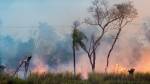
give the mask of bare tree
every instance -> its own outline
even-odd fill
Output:
[[[85,23],[91,25],[96,26],[98,28],[99,32],[99,36],[96,37],[98,38],[91,37],[91,41],[92,40],[90,44],[90,48],[86,50],[90,50],[88,51],[86,51],[88,55],[92,69],[93,72],[95,70],[96,56],[96,51],[98,47],[99,46],[100,46],[102,38],[103,38],[106,32],[111,26],[109,26],[115,23],[113,22],[115,22],[119,19],[121,18],[118,16],[116,16],[116,14],[114,10],[114,8],[109,8],[107,4],[106,0],[94,0],[93,3],[93,5],[89,8],[89,12],[93,15],[91,16],[93,17],[85,19]]]
[[[119,20],[118,18],[116,25],[118,26],[116,26],[118,30],[114,40],[110,49],[107,55],[107,63],[105,69],[105,71],[106,73],[109,65],[109,60],[111,53],[113,50],[118,38],[119,38],[120,35],[123,28],[127,25],[133,21],[133,20],[137,15],[137,11],[131,3],[132,2],[128,2],[128,3],[117,4],[115,5],[116,7],[115,11],[114,9],[116,17],[119,17]]]
[[[109,52],[107,56],[107,64],[105,69],[106,71],[109,63],[109,58],[112,51],[117,40],[117,39],[119,36],[123,27],[127,25],[127,24],[133,20],[137,14],[136,10],[130,2],[128,3],[117,4],[112,6],[113,7],[108,7],[106,0],[94,0],[93,3],[93,5],[89,8],[89,12],[93,15],[91,16],[93,17],[85,19],[85,23],[91,25],[92,25],[97,27],[99,31],[99,37],[98,35],[96,39],[94,35],[91,36],[90,47],[88,47],[90,48],[84,47],[88,49],[84,49],[88,56],[92,69],[93,73],[95,71],[96,57],[96,53],[98,46],[100,46],[102,40],[106,32],[110,29],[112,30],[113,28],[117,28],[119,29],[117,33],[116,37]]]
[[[89,12],[92,16],[88,18],[85,19],[84,23],[88,24],[89,25],[94,26],[98,29],[99,35],[96,36],[95,34],[92,35],[90,39],[90,46],[88,47],[83,43],[81,43],[81,48],[87,53],[91,67],[93,72],[95,71],[96,57],[96,52],[101,43],[104,36],[109,30],[112,30],[117,28],[118,30],[116,37],[111,47],[111,48],[108,53],[107,58],[107,62],[105,70],[106,72],[109,64],[109,58],[116,42],[121,32],[122,28],[132,21],[135,17],[137,14],[136,10],[131,3],[124,3],[113,5],[110,8],[110,4],[108,7],[106,0],[94,0],[93,3],[93,5],[89,8]]]

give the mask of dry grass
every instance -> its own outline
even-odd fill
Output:
[[[137,73],[132,77],[128,75],[120,74],[100,74],[96,73],[92,74],[89,74],[89,78],[86,80],[82,80],[81,76],[79,75],[78,74],[76,78],[74,78],[74,77],[71,73],[57,74],[47,73],[49,74],[44,74],[40,76],[36,74],[32,74],[25,80],[14,77],[10,77],[10,76],[6,74],[0,75],[0,84],[150,84],[150,73]]]

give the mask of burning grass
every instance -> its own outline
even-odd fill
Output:
[[[0,84],[150,84],[150,73],[137,73],[133,75],[133,77],[130,76],[125,74],[102,74],[96,73],[92,74],[92,73],[89,74],[89,78],[85,80],[84,81],[79,73],[76,77],[76,79],[74,79],[74,76],[70,73],[59,73],[61,74],[47,73],[49,74],[44,74],[40,75],[36,74],[32,74],[25,80],[15,77],[12,77],[6,74],[0,75]]]

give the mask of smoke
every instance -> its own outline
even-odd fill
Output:
[[[149,28],[150,21],[148,20],[144,21],[144,22],[142,26],[143,30],[142,32],[144,36],[143,35],[143,40],[145,40],[141,43],[143,43],[143,49],[141,51],[141,58],[139,62],[138,64],[137,62],[137,69],[141,72],[150,72],[150,67],[149,69],[150,65],[149,58],[150,52],[149,54],[150,48],[149,44],[150,46],[150,34],[149,36],[150,30],[150,26]]]
[[[31,67],[34,68],[34,67],[38,69],[38,68],[42,67],[44,69],[44,66],[46,71],[47,71],[50,69],[57,69],[60,64],[67,64],[72,60],[71,37],[70,35],[66,35],[65,38],[61,38],[57,33],[59,33],[54,30],[56,29],[52,27],[47,23],[39,23],[39,26],[35,29],[34,30],[34,36],[32,33],[31,36],[28,40],[25,41],[20,39],[21,40],[19,40],[14,37],[10,35],[1,35],[0,42],[0,62],[5,65],[10,69],[15,69],[19,64],[21,60],[28,56],[32,54],[33,57]],[[44,70],[43,71],[39,71],[41,72],[45,72]],[[17,32],[22,32],[21,30]],[[33,71],[36,72],[36,70]]]
[[[123,30],[117,42],[110,58],[110,61],[109,72],[115,72],[116,63],[117,65],[118,63],[120,67],[121,65],[126,71],[130,69],[131,68],[135,68],[137,72],[150,72],[150,64],[148,60],[149,58],[150,53],[148,51],[150,50],[149,46],[150,42],[150,34],[149,21],[146,20],[146,24],[144,20],[143,23],[137,24],[134,22],[130,24],[125,28]],[[96,72],[98,72],[103,73],[106,65],[106,58],[108,51],[110,48],[112,44],[113,38],[113,34],[114,36],[116,31],[113,32],[105,34],[107,35],[103,38],[101,45],[97,51],[96,68]],[[81,72],[85,78],[86,78],[89,72],[91,72],[91,68],[88,57],[85,53],[82,53],[78,62],[77,69],[78,67],[78,72]],[[81,29],[89,38],[93,34],[99,34],[99,32],[93,25],[92,27],[88,27]]]
[[[33,36],[27,41],[23,41],[17,40],[10,36],[1,36],[0,41],[0,49],[1,63],[5,65],[10,69],[15,69],[21,60],[32,53],[33,56],[30,67],[31,71],[32,72],[40,74],[49,72],[59,73],[68,71],[71,72],[73,71],[73,65],[71,37],[70,33],[65,35],[62,39],[55,30],[56,29],[52,27],[47,23],[40,23],[38,27],[35,32],[35,36],[33,38]],[[148,68],[150,65],[149,61],[148,61],[150,53],[148,52],[150,49],[148,45],[150,44],[149,31],[149,26],[145,26],[150,24],[147,20],[147,23],[141,24],[141,26],[130,25],[129,27],[124,28],[122,32],[110,58],[110,65],[109,70],[110,72],[114,72],[114,67],[115,69],[116,64],[118,64],[128,69],[132,68],[132,67],[136,68],[136,71],[145,72],[149,72],[150,68]],[[113,36],[114,32],[112,33],[107,33],[105,37],[103,38],[102,43],[97,52],[96,67],[96,72],[100,72],[100,73],[104,72],[105,64],[106,66],[106,56],[110,47],[112,43],[113,39],[112,34]],[[81,50],[77,52],[77,64],[76,68],[78,73],[82,73],[83,78],[87,78],[88,73],[91,72],[91,68],[88,57],[87,56],[82,49]],[[97,30],[92,27],[89,27],[81,29],[89,38],[93,33],[99,33]],[[67,31],[70,32],[72,31]]]
[[[58,30],[47,23],[39,23],[37,28],[33,29],[30,29],[26,31],[29,34],[25,40],[22,40],[24,36],[23,35],[19,37],[16,34],[15,36],[10,34],[2,35],[0,33],[0,63],[5,65],[10,69],[15,69],[21,60],[27,56],[32,54],[33,57],[31,61],[31,68],[32,72],[41,74],[49,72],[49,71],[57,73],[68,71],[72,72],[73,70],[72,44],[71,35],[71,33],[70,35],[71,29],[67,30],[67,34],[60,34]],[[150,45],[150,22],[146,21],[143,25],[141,22],[139,26],[139,23],[138,25],[132,24],[123,29],[115,47],[110,58],[110,64],[109,71],[112,72],[114,71],[114,67],[118,64],[128,69],[132,68],[133,66],[137,71],[144,72],[150,72],[150,65],[149,58],[150,60],[149,54],[150,48],[149,43]],[[105,37],[103,38],[102,43],[101,45],[97,51],[96,68],[96,72],[104,72],[104,70],[106,63],[106,56],[110,47],[112,43],[113,39],[112,35],[114,35],[115,31],[112,33],[107,33]],[[78,73],[82,73],[83,78],[87,78],[88,73],[91,72],[91,68],[88,57],[84,52],[81,48],[81,50],[77,52],[77,64],[76,68]],[[99,35],[99,31],[95,28],[93,26],[91,27],[81,28],[81,32],[82,30],[89,38],[94,32],[94,34]],[[22,33],[26,34],[23,29],[16,32],[21,33]]]
[[[38,27],[35,32],[35,36],[31,38],[27,41],[19,41],[10,36],[3,36],[0,40],[0,42],[1,62],[11,69],[15,69],[21,60],[25,57],[31,54],[33,55],[32,61],[31,62],[31,66],[32,72],[42,74],[42,73],[53,72],[57,73],[69,71],[72,72],[73,68],[72,47],[71,40],[71,36],[70,34],[66,34],[63,39],[60,37],[53,27],[49,26],[48,23],[40,23]],[[137,27],[135,26],[130,26],[124,29],[122,32],[110,58],[110,64],[109,71],[112,72],[114,71],[114,67],[118,64],[122,65],[128,69],[132,67],[136,67],[137,71],[142,71],[142,72],[150,70],[149,68],[145,68],[149,66],[148,57],[148,54],[149,56],[148,50],[150,50],[148,45],[149,43],[149,27],[144,25],[136,28],[130,29],[133,27]],[[110,33],[106,34],[107,35],[103,38],[102,43],[97,52],[96,67],[96,72],[100,72],[100,73],[104,72],[104,70],[106,63],[106,56],[114,38],[112,36],[114,33],[113,31],[112,35]],[[88,57],[87,58],[86,52],[85,54],[83,50],[81,50],[77,52],[77,64],[76,68],[78,73],[82,73],[83,78],[87,78],[88,73],[91,72],[91,68]],[[91,27],[80,29],[89,37],[94,33],[99,33],[97,30],[92,27]]]
[[[40,75],[44,73],[47,73],[49,71],[49,67],[47,63],[46,65],[43,60],[41,60],[43,59],[37,56],[35,59],[34,57],[33,64],[35,68],[33,68],[32,73],[36,73]]]

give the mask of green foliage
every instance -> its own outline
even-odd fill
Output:
[[[75,27],[72,34],[73,44],[73,45],[78,51],[79,47],[79,46],[85,50],[86,48],[85,44],[84,44],[83,40],[87,40],[87,38],[85,34],[78,29],[76,28]]]
[[[47,74],[40,75],[36,74],[32,74],[25,80],[18,78],[9,76],[8,74],[1,74],[0,77],[0,84],[150,84],[150,73],[137,73],[133,75],[135,76],[131,77],[129,75],[121,74],[107,74],[91,73],[89,74],[89,78],[85,80],[82,79],[80,74],[77,75],[75,80],[73,74],[69,73],[61,73],[57,74],[53,73],[49,73]]]

